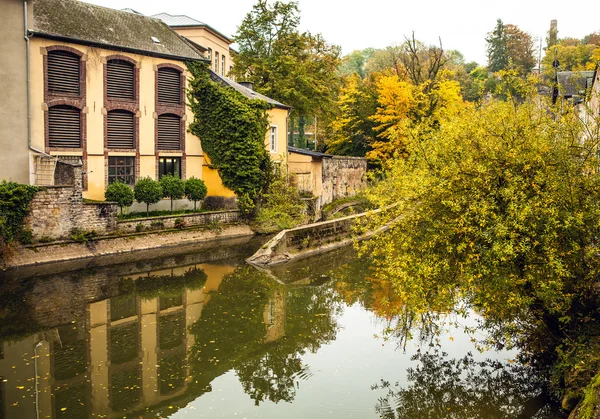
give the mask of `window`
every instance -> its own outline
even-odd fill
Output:
[[[181,150],[181,119],[179,116],[172,114],[163,114],[158,117],[158,143],[157,148],[160,150]]]
[[[276,153],[277,151],[277,127],[275,126],[271,126],[270,129],[270,152],[272,153]]]
[[[211,60],[212,62],[212,49],[210,48],[208,48],[207,52],[207,56],[208,60]]]
[[[81,112],[77,108],[65,105],[50,107],[48,111],[48,145],[52,148],[81,148]]]
[[[159,178],[165,175],[170,174],[181,178],[181,157],[159,157]]]
[[[71,95],[80,96],[80,57],[73,53],[61,50],[48,51],[47,64],[47,70],[48,90],[50,94],[63,95]]]
[[[111,99],[116,99],[135,100],[135,70],[134,65],[126,61],[116,59],[108,61],[107,66],[107,97]]]
[[[166,67],[168,68],[158,68],[158,103],[178,104],[182,104],[181,95],[182,91],[181,80],[181,73],[175,69]]]
[[[135,148],[135,118],[133,113],[122,110],[117,110],[113,111],[109,111],[107,115],[107,147],[110,149],[131,149]]]
[[[224,77],[225,74],[226,62],[226,57],[223,55],[222,54],[221,73]]]
[[[214,70],[215,71],[218,75],[219,63],[219,53],[217,52],[215,52]]]
[[[135,185],[135,157],[108,157],[108,183],[111,184],[118,181],[122,182],[128,185]]]

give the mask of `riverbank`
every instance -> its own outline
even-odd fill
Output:
[[[7,271],[15,269],[43,265],[93,259],[104,256],[128,255],[139,252],[160,249],[164,250],[182,246],[254,236],[255,232],[246,224],[236,224],[223,226],[217,229],[191,229],[164,231],[159,232],[100,237],[84,243],[69,241],[18,247],[6,265]]]

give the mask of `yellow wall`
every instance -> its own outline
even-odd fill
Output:
[[[209,29],[205,27],[190,27],[188,28],[173,28],[177,33],[206,48],[210,48],[212,50],[211,63],[211,69],[221,75],[226,76],[228,75],[230,66],[233,65],[229,47],[230,42]],[[226,56],[225,70],[224,74],[222,74],[221,67],[221,57]],[[219,58],[218,69],[215,69],[215,52],[219,53]]]
[[[37,38],[32,38],[31,61],[32,146],[45,151],[44,110],[48,108],[44,101],[43,57],[48,46],[63,45],[76,49],[84,54],[83,60],[86,66],[86,106],[84,111],[86,115],[87,133],[86,145],[87,157],[86,166],[88,187],[84,194],[87,199],[104,200],[106,169],[104,150],[104,91],[103,76],[105,57],[117,54],[117,52],[92,47]],[[157,65],[165,63],[175,64],[185,69],[185,64],[177,61],[128,53],[118,53],[134,59],[138,63],[140,84],[139,93],[139,175],[136,179],[147,176],[156,178],[157,157],[155,153],[155,73]],[[186,159],[184,178],[195,177],[206,181],[209,196],[235,197],[233,192],[223,186],[217,171],[208,168],[209,161],[204,155],[200,141],[197,137],[186,131],[185,143]],[[287,141],[287,110],[273,109],[269,111],[270,124],[277,126],[278,134],[277,153],[271,153],[272,160],[285,164]],[[64,156],[71,155],[84,157],[82,152],[51,152],[51,154]],[[122,152],[109,152],[108,156],[135,156],[135,151],[126,153]],[[193,120],[193,112],[186,106],[186,126]],[[160,152],[159,156],[182,156],[182,153],[167,153]],[[265,145],[269,151],[269,130],[265,139]],[[228,45],[220,40],[224,51],[229,51]],[[186,69],[185,74],[190,77]]]
[[[288,153],[288,170],[290,174],[296,176],[296,182],[299,189],[310,192],[316,196],[321,196],[323,191],[322,180],[322,160],[315,160],[310,156],[292,152]]]

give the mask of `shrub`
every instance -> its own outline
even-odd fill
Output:
[[[263,195],[257,211],[254,226],[259,232],[270,233],[291,228],[304,223],[308,221],[304,204],[300,199],[297,189],[288,185],[283,176],[273,178],[266,193]]]
[[[184,219],[177,217],[174,222],[174,227],[177,229],[183,229],[185,226],[186,225]]]
[[[164,228],[164,223],[161,221],[155,221],[151,222],[151,228],[155,230],[159,230]]]
[[[207,193],[207,188],[203,180],[192,177],[185,182],[185,194],[188,199],[194,202],[194,211],[196,211],[197,201],[204,199]]]
[[[147,205],[147,216],[149,212],[149,205],[154,204],[160,201],[163,196],[163,192],[162,187],[160,183],[154,180],[149,177],[146,177],[141,179],[135,184],[134,189],[134,196],[136,201]]]
[[[29,211],[29,205],[35,194],[40,189],[33,186],[20,184],[13,182],[2,181],[0,184],[0,261],[2,261],[8,253],[8,248],[13,240],[20,237],[23,227],[23,222]]]
[[[138,232],[142,232],[144,229],[144,225],[142,223],[138,223],[135,228],[135,231]]]
[[[120,209],[121,215],[123,212],[123,207],[132,205],[134,198],[134,192],[129,186],[124,183],[120,182],[116,182],[109,185],[106,190],[104,195],[106,200],[109,201],[116,202]]]
[[[82,229],[78,228],[73,228],[71,231],[70,238],[75,241],[78,242],[82,243],[86,243],[97,235],[96,231],[92,230],[90,231],[86,231]]]
[[[166,198],[170,198],[171,208],[171,214],[173,211],[173,200],[183,198],[185,191],[184,183],[179,177],[171,175],[166,175],[161,178],[159,182],[162,187],[162,196]]]

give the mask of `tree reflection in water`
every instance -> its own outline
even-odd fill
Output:
[[[516,363],[508,364],[493,360],[476,361],[470,352],[464,358],[450,359],[447,353],[435,350],[429,353],[418,352],[412,357],[412,361],[417,361],[421,364],[408,370],[408,385],[402,386],[398,383],[392,384],[383,380],[371,388],[375,389],[387,389],[388,393],[377,401],[376,410],[380,417],[385,419],[418,418],[440,419],[511,418],[553,418],[560,417],[550,407],[540,390],[544,384],[531,368]]]
[[[238,269],[223,280],[217,293],[213,295],[202,311],[202,318],[191,328],[197,339],[191,353],[192,374],[195,380],[194,386],[203,387],[202,391],[209,391],[212,380],[231,369],[235,370],[244,390],[257,405],[266,400],[276,403],[281,401],[290,402],[295,399],[297,379],[310,376],[310,369],[300,358],[307,352],[315,352],[324,344],[335,339],[338,327],[334,315],[340,307],[333,289],[328,285],[321,285],[317,292],[312,286],[288,287],[279,284],[263,273],[250,266],[246,266]]]

